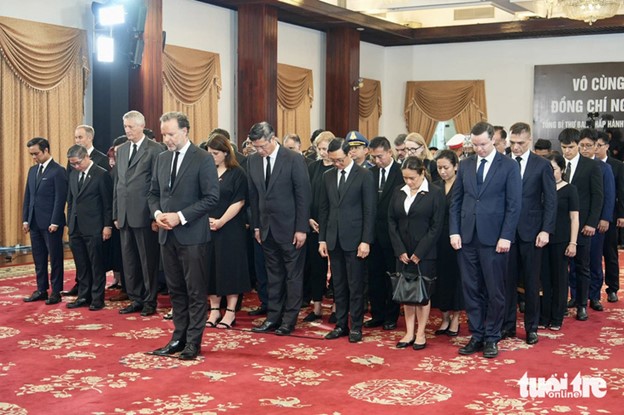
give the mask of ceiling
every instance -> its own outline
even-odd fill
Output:
[[[274,7],[278,10],[278,20],[322,31],[345,27],[353,28],[360,31],[361,40],[384,46],[411,45],[527,38],[554,36],[571,36],[612,33],[624,33],[624,7],[620,7],[617,15],[611,18],[599,20],[591,25],[582,21],[571,20],[563,17],[563,10],[558,7],[548,8],[547,3],[555,0],[352,0],[197,0],[235,10],[241,5],[262,4]]]

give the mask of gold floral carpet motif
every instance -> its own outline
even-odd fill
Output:
[[[424,350],[396,349],[395,344],[403,336],[404,323],[401,318],[398,331],[365,328],[363,341],[352,345],[345,337],[330,341],[322,338],[332,327],[327,321],[330,311],[325,305],[323,322],[299,323],[291,337],[251,333],[250,328],[264,319],[248,317],[246,312],[257,305],[256,294],[247,294],[232,330],[205,329],[201,356],[193,362],[145,354],[169,342],[174,324],[161,318],[170,305],[168,296],[159,297],[159,314],[143,318],[139,314],[119,315],[118,310],[129,303],[108,303],[103,311],[91,312],[86,308],[66,309],[67,298],[60,304],[48,306],[41,302],[25,303],[21,300],[35,289],[32,266],[22,266],[0,276],[0,415],[43,414],[164,414],[286,414],[290,415],[431,414],[620,414],[624,395],[624,301],[605,304],[605,312],[589,311],[589,321],[575,321],[573,309],[560,331],[541,330],[538,345],[525,344],[521,313],[518,320],[518,337],[499,342],[500,357],[487,360],[480,355],[460,356],[456,351],[469,340],[466,318],[462,318],[459,337],[436,336],[432,334],[440,323],[440,313],[433,310],[427,329],[427,346]],[[523,380],[534,381],[532,394],[524,393]],[[74,271],[66,271],[66,287],[73,285]],[[572,395],[576,381],[584,392]],[[107,298],[118,292],[108,291]]]

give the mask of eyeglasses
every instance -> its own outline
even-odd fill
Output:
[[[580,149],[581,148],[588,149],[593,148],[595,147],[595,143],[582,143],[584,144],[579,144]]]
[[[256,149],[261,149],[263,150],[271,143],[272,139],[273,138],[269,138],[264,144],[259,145],[252,142],[252,146]]]
[[[604,143],[597,143],[596,146],[600,148],[605,147],[603,146],[607,146],[610,144]]]
[[[337,159],[333,158],[329,158],[330,161],[334,164],[342,164],[346,159],[346,157],[344,157],[342,158]]]
[[[406,148],[405,151],[410,154],[415,154],[423,147],[422,145],[417,147],[411,148]]]

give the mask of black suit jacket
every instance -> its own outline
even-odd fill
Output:
[[[219,185],[217,172],[212,156],[191,143],[179,167],[173,187],[169,188],[171,172],[171,167],[174,155],[174,151],[166,151],[158,155],[151,179],[151,185],[148,200],[151,217],[158,209],[162,212],[181,212],[187,222],[183,225],[181,224],[170,230],[159,229],[159,244],[164,245],[170,232],[174,234],[178,242],[182,245],[199,245],[210,241],[210,233],[208,220],[210,211],[215,207],[219,199]]]
[[[604,193],[603,192],[603,179],[601,169],[598,161],[587,158],[581,155],[571,182],[577,188],[579,199],[579,233],[577,243],[586,243],[590,240],[581,233],[584,226],[597,227],[600,217],[602,209]]]
[[[389,235],[396,258],[405,253],[409,256],[414,254],[421,259],[435,260],[437,256],[437,243],[442,231],[446,208],[446,197],[443,190],[429,183],[429,191],[419,193],[411,205],[408,213],[405,212],[404,204],[407,194],[400,188],[395,189],[391,199],[387,216],[389,227]]]
[[[112,227],[112,181],[109,173],[105,170],[94,163],[89,170],[88,174],[85,178],[82,188],[78,191],[78,181],[81,173],[76,170],[71,171],[69,175],[69,188],[67,200],[68,204],[68,220],[69,234],[73,235],[78,229],[82,235],[89,236],[94,236],[102,233],[103,227]]]
[[[544,231],[553,235],[555,228],[557,198],[555,181],[553,171],[549,161],[530,152],[524,174],[522,178],[522,205],[517,229],[518,237],[525,242],[534,242],[538,232]]]
[[[391,243],[388,232],[388,208],[394,191],[397,187],[401,187],[405,184],[401,172],[400,164],[394,161],[386,170],[386,181],[381,196],[377,191],[377,208],[375,222],[375,244],[387,245]],[[379,167],[375,166],[369,170],[373,173],[373,180],[376,187],[378,189],[381,171]]]
[[[607,157],[607,163],[611,166],[614,175],[616,190],[616,194],[615,215],[614,219],[620,218],[624,218],[624,163],[612,157]]]
[[[24,197],[22,221],[31,224],[33,221],[33,216],[39,229],[47,229],[52,223],[60,227],[65,226],[66,222],[64,209],[67,198],[67,178],[65,169],[53,160],[51,160],[40,179],[36,177],[40,164],[36,164],[29,169]]]
[[[265,184],[265,172],[262,158],[258,153],[251,155],[248,159],[248,179],[249,197],[252,215],[252,229],[260,229],[262,241],[266,240],[269,230],[276,242],[283,244],[292,243],[295,232],[308,232],[309,228],[311,189],[306,163],[301,155],[280,145],[273,165],[268,189]]]
[[[340,198],[337,187],[338,178],[338,169],[332,168],[323,175],[324,185],[321,191],[321,198],[319,206],[319,223],[320,227],[319,242],[326,242],[329,250],[334,250],[339,242],[343,251],[355,251],[361,242],[372,244],[374,240],[374,221],[376,213],[376,200],[377,194],[372,172],[354,163],[345,183],[346,188]]]

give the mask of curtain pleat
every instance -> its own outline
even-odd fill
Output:
[[[74,144],[73,135],[75,127],[82,123],[84,115],[84,96],[89,69],[86,31],[6,17],[0,17],[0,173],[4,179],[0,196],[0,246],[30,245],[29,237],[21,231],[23,195],[28,169],[34,164],[26,146],[27,141],[34,137],[43,137],[49,139],[52,157],[62,165],[66,165],[66,150]]]
[[[485,84],[483,80],[473,81],[413,81],[407,82],[405,107],[405,117],[408,131],[413,131],[421,133],[429,143],[434,133],[437,122],[453,119],[456,125],[456,130],[463,133],[469,131],[472,126],[478,122],[487,120],[487,114],[485,92]]]
[[[381,82],[377,80],[365,79],[363,81],[363,86],[359,91],[359,132],[369,139],[376,137],[379,133],[379,120],[382,113]]]
[[[278,64],[277,87],[277,98],[278,102],[277,111],[277,134],[280,138],[287,134],[295,133],[301,138],[303,151],[310,146],[310,136],[311,132],[310,119],[310,110],[313,100],[313,76],[311,70],[283,64]]]
[[[218,126],[218,100],[220,96],[221,84],[221,76],[220,59],[219,54],[171,45],[167,45],[163,54],[163,111],[180,111],[188,115],[191,126],[190,135],[196,144],[207,139],[210,132]]]

